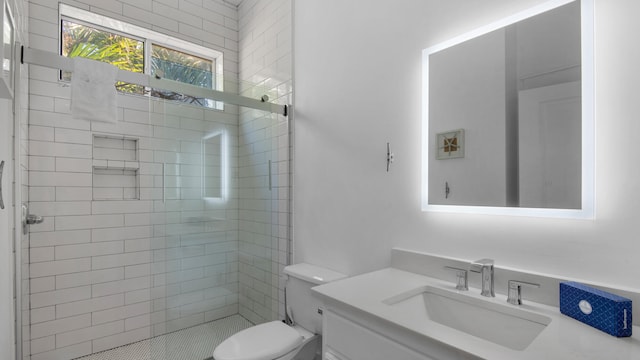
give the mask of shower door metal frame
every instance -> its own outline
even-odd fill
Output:
[[[288,115],[288,109],[287,105],[281,105],[240,95],[196,86],[189,84],[140,73],[136,73],[124,70],[118,70],[115,80],[153,88],[166,90],[201,98],[206,98],[229,104],[276,113],[286,116]],[[26,47],[17,44],[17,49],[21,55],[21,63],[26,64],[31,64],[73,72],[73,62],[71,58],[65,57],[52,52],[45,51]]]

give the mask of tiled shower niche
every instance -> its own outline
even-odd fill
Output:
[[[136,200],[140,199],[138,149],[138,139],[134,138],[107,136],[105,135],[94,135],[93,140],[93,175],[92,179],[93,185],[93,200]]]

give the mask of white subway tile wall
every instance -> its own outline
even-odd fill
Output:
[[[290,166],[290,133],[288,118],[281,115],[257,116],[254,111],[247,110],[240,113],[239,167],[240,209],[240,314],[255,323],[282,318],[284,314],[282,271],[288,260],[287,252],[290,239],[290,196],[289,192]],[[242,81],[240,91],[246,96],[257,98],[267,95],[271,101],[284,105],[292,105],[292,0],[243,0],[239,7],[239,76]],[[272,191],[265,191],[264,183],[268,181],[268,160],[271,160]],[[267,166],[251,166],[257,163]]]
[[[157,118],[175,116],[175,121],[153,125],[153,133],[139,139],[139,144],[127,146],[152,153],[148,161],[140,161],[140,177],[149,179],[140,181],[140,200],[92,201],[92,182],[79,176],[91,171],[95,158],[86,163],[65,162],[67,158],[51,155],[55,160],[55,171],[60,159],[65,163],[65,170],[47,172],[43,180],[32,182],[32,210],[48,217],[49,226],[33,227],[31,247],[31,338],[36,346],[31,347],[32,358],[65,359],[107,349],[238,313],[238,203],[236,190],[232,190],[226,206],[208,203],[201,198],[200,144],[194,141],[208,132],[222,128],[229,134],[231,158],[237,153],[237,126],[232,121],[216,122],[204,119],[204,110],[152,101],[150,107]],[[183,132],[181,124],[201,120],[201,131]],[[233,114],[237,119],[237,109],[228,105],[226,115]],[[30,175],[34,179],[40,179],[43,172],[33,170]],[[162,200],[162,187],[174,195]],[[164,182],[161,168],[164,161],[168,161]],[[168,136],[163,141],[150,137],[157,134]],[[118,187],[116,178],[106,182]],[[172,137],[177,133],[187,136],[183,139]],[[125,135],[112,130],[108,135]],[[127,147],[126,140],[115,145]],[[96,189],[94,168],[93,197]],[[167,125],[181,126],[166,130]],[[110,159],[101,152],[99,157]]]
[[[29,130],[24,169],[30,161],[28,194],[33,213],[46,216],[45,223],[33,227],[26,249],[23,291],[27,291],[25,310],[24,359],[70,359],[238,313],[240,299],[249,300],[244,315],[255,323],[278,317],[278,274],[284,262],[288,232],[288,156],[287,127],[283,117],[272,117],[226,105],[224,112],[168,104],[140,97],[118,94],[118,124],[106,124],[73,119],[70,114],[69,88],[58,81],[58,71],[31,65],[29,77]],[[240,69],[238,9],[218,0],[197,1],[185,0],[62,0],[68,4],[151,29],[224,52],[225,90],[241,89],[236,83]],[[230,186],[226,205],[202,200],[201,140],[205,134],[222,129],[227,132],[231,175],[239,180]],[[54,52],[58,50],[58,0],[29,0],[30,47]],[[260,81],[273,101],[289,103],[291,73],[284,70],[282,56],[255,46],[245,42],[268,59],[263,70],[273,67]],[[270,40],[290,36],[290,30],[265,25],[284,21],[290,29],[289,2],[276,1],[278,10],[261,18],[253,13],[243,26],[244,31],[267,32]],[[136,145],[126,141],[96,150],[95,136],[135,138]],[[136,171],[138,192],[134,201],[125,193]],[[273,192],[267,192],[268,159],[274,164]],[[113,177],[96,178],[94,169],[122,171]],[[263,75],[256,68],[245,79],[254,80]],[[253,290],[245,289],[239,296],[239,284],[253,283]],[[259,160],[256,171],[248,169],[248,164]],[[135,159],[128,150],[137,149]],[[111,150],[122,147],[117,155]]]

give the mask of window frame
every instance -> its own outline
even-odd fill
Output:
[[[153,44],[173,50],[212,61],[212,69],[213,75],[212,90],[224,91],[224,79],[223,70],[224,56],[223,52],[202,46],[145,28],[122,21],[64,4],[59,4],[59,26],[58,53],[62,56],[62,21],[68,21],[93,28],[138,40],[143,42],[144,74],[151,76],[151,63]],[[213,109],[223,110],[223,103],[219,101],[214,101]],[[150,93],[144,96],[151,96]]]

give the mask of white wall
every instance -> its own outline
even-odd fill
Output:
[[[519,80],[530,78],[568,69],[572,66],[579,66],[581,62],[580,55],[580,42],[575,40],[580,38],[580,17],[574,15],[580,13],[579,3],[574,2],[540,15],[520,22],[517,26],[517,71]],[[544,85],[553,85],[548,83]]]
[[[469,1],[405,0],[399,1],[369,0],[308,0],[295,3],[296,148],[295,171],[295,228],[296,260],[318,264],[351,274],[389,266],[389,249],[396,246],[470,259],[492,257],[498,264],[638,289],[640,243],[637,238],[638,204],[640,200],[640,167],[636,165],[639,153],[636,136],[640,132],[638,95],[640,48],[634,46],[640,26],[636,18],[640,5],[636,0],[596,0],[596,219],[592,221],[426,213],[420,211],[421,49],[543,1],[537,0],[518,1],[496,0],[477,2]],[[391,172],[385,173],[385,144],[390,141],[396,156]]]

